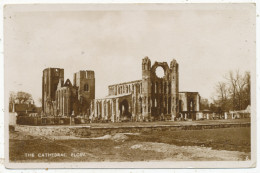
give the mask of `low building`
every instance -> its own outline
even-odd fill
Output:
[[[25,116],[30,114],[31,113],[36,113],[37,111],[37,109],[35,105],[30,103],[30,102],[28,103],[10,103],[9,106],[9,112],[16,112],[18,116]]]
[[[232,119],[248,118],[252,117],[251,116],[251,107],[249,104],[245,110],[231,111],[228,113],[230,114]]]
[[[200,96],[198,92],[179,92],[179,111],[180,117],[186,119],[190,119],[195,120],[200,118],[198,117],[197,119],[196,116],[200,110]],[[203,118],[203,115],[201,115],[201,118]]]

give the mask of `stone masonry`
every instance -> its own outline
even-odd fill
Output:
[[[101,120],[109,122],[134,121],[170,120],[174,120],[177,118],[184,118],[193,119],[195,114],[199,111],[200,99],[198,92],[179,92],[179,65],[175,59],[172,60],[169,65],[165,62],[154,62],[152,66],[149,57],[142,58],[142,79],[134,81],[110,85],[108,87],[108,96],[100,99],[95,99],[95,76],[94,71],[80,71],[74,74],[73,86],[68,78],[64,84],[64,69],[48,68],[43,71],[43,109],[44,113],[58,116],[83,115],[92,120]],[[163,68],[163,76],[158,76],[157,72],[157,68]]]

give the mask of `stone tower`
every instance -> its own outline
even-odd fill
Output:
[[[178,68],[178,64],[175,59],[171,61],[170,66],[165,62],[155,62],[151,67],[151,62],[149,58],[145,57],[142,61],[142,114],[145,119],[147,118],[150,119],[151,117],[156,120],[163,118],[161,115],[164,115],[164,119],[170,119],[174,120],[174,118],[178,116],[178,101],[179,83],[178,79],[179,77]],[[157,69],[162,70],[163,74],[157,74]]]
[[[53,107],[52,102],[55,101],[55,96],[57,88],[59,82],[60,80],[63,84],[64,78],[64,69],[56,68],[48,68],[43,70],[42,85],[42,109],[45,114],[50,114],[50,109]]]
[[[171,97],[172,101],[170,102],[172,103],[171,110],[172,120],[174,120],[174,118],[178,117],[178,112],[179,108],[178,107],[179,101],[178,97],[179,93],[179,79],[178,64],[176,60],[174,59],[173,59],[170,64],[170,73],[171,89]]]
[[[86,109],[89,109],[90,107],[91,100],[95,99],[95,76],[94,71],[86,70],[88,71],[80,71],[76,73],[74,73],[74,86],[78,87],[78,98],[81,104],[84,104],[86,107]]]
[[[145,120],[149,119],[151,115],[151,107],[150,103],[151,97],[151,62],[149,58],[147,57],[146,57],[142,59],[142,88],[141,86],[142,92],[141,90],[142,96],[142,115]]]

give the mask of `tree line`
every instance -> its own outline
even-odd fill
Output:
[[[9,103],[13,103],[18,102],[18,104],[26,103],[26,104],[30,102],[30,103],[34,102],[32,98],[32,95],[26,92],[21,91],[15,92],[11,91],[13,92],[10,92],[9,97]]]
[[[251,104],[251,93],[250,89],[251,85],[251,77],[250,72],[246,71],[242,73],[238,70],[234,71],[231,71],[228,73],[223,77],[223,81],[218,82],[215,86],[215,93],[213,99],[213,103],[209,104],[209,109],[213,112],[221,113],[231,111],[239,110],[243,110],[247,108],[247,106]]]

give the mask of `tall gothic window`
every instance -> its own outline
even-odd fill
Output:
[[[90,85],[86,84],[84,86],[84,91],[89,91],[89,86]]]

